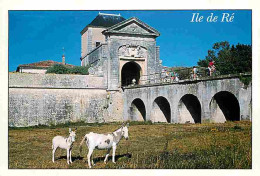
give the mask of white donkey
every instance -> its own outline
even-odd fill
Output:
[[[52,143],[52,160],[54,163],[55,153],[55,152],[58,147],[62,149],[66,149],[67,151],[67,162],[68,164],[72,163],[71,154],[71,152],[73,145],[74,142],[76,137],[76,133],[77,127],[73,132],[70,127],[69,130],[69,137],[67,138],[61,136],[57,136],[53,138]]]
[[[89,150],[87,155],[89,168],[91,168],[91,165],[90,160],[94,149],[104,150],[107,149],[107,153],[104,160],[104,164],[107,161],[111,148],[113,148],[112,162],[115,163],[115,154],[116,148],[122,137],[124,137],[127,141],[128,139],[128,130],[129,124],[125,125],[124,126],[124,122],[122,126],[117,130],[111,133],[107,134],[99,134],[91,132],[85,135],[82,140],[80,144],[80,153],[82,149],[82,145],[86,140],[86,144]],[[93,158],[92,160],[92,165],[94,165]]]

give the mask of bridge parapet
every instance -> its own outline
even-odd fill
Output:
[[[159,77],[161,76],[157,73],[151,76],[146,75],[142,76],[140,80],[140,84],[133,84],[123,87],[123,89],[130,89],[144,87],[158,86],[176,84],[191,84],[203,81],[220,80],[224,79],[228,79],[244,77],[251,77],[252,75],[253,74],[249,73],[232,74],[224,75],[210,76],[204,77],[200,77],[196,79],[186,79],[175,81],[171,81],[171,77],[167,78]],[[151,79],[148,79],[149,78]]]

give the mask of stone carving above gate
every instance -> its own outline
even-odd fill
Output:
[[[128,45],[124,45],[119,48],[119,58],[120,56],[123,57],[127,57],[142,58],[146,58],[147,54],[147,49],[144,49],[146,48],[139,46],[141,45],[132,45],[126,44]]]

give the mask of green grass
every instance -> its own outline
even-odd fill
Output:
[[[214,124],[210,123],[204,124],[152,124],[149,122],[131,122],[129,129],[129,140],[122,139],[116,151],[116,159],[117,163],[113,164],[110,156],[107,165],[103,161],[106,151],[94,150],[94,158],[96,165],[92,168],[107,168],[111,169],[122,168],[127,168],[135,169],[139,168],[154,169],[160,168],[161,169],[252,169],[252,146],[251,139],[252,135],[251,126],[251,122],[244,121],[242,122],[230,122],[222,124]],[[87,148],[84,144],[82,155],[79,154],[79,144],[83,136],[90,131],[101,133],[111,132],[120,127],[120,123],[100,124],[92,124],[77,123],[73,124],[66,124],[55,127],[49,127],[9,128],[9,169],[18,168],[58,168],[87,169],[86,158],[87,152]],[[77,138],[72,152],[73,162],[70,166],[66,164],[66,151],[58,149],[56,152],[56,162],[52,163],[51,158],[52,154],[51,145],[52,138],[57,135],[67,136],[68,132],[68,127],[77,127]]]

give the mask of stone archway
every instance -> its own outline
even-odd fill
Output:
[[[121,86],[127,86],[131,84],[132,84],[132,80],[134,79],[136,80],[136,84],[139,84],[140,79],[142,72],[141,67],[136,62],[132,61],[131,62],[127,62],[127,63],[123,65],[121,72]]]
[[[165,97],[159,96],[154,101],[152,105],[151,117],[151,121],[156,122],[166,122],[171,123],[171,110],[170,105],[168,101]]]
[[[226,91],[222,91],[217,93],[216,93],[211,100],[210,103],[211,119],[215,122],[224,123],[222,122],[229,121],[239,121],[240,119],[240,108],[239,103],[237,99],[234,94],[231,93]]]
[[[138,98],[137,98],[133,100],[131,104],[130,110],[129,114],[130,112],[130,120],[137,121],[146,121],[146,111],[145,106],[142,100]]]
[[[118,48],[119,66],[120,73],[119,78],[120,82],[119,86],[127,86],[131,84],[132,84],[132,80],[135,79],[136,80],[136,84],[144,84],[145,80],[143,78],[144,75],[147,75],[147,49],[144,47],[137,44],[132,43],[130,44],[123,45]]]
[[[180,100],[178,106],[178,122],[183,123],[201,123],[201,105],[197,97],[191,94],[185,94]]]

